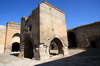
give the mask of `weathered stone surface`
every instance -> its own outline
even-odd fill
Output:
[[[4,48],[5,38],[6,30],[6,26],[0,25],[0,38],[1,36],[0,41],[0,53],[4,53]]]
[[[20,24],[18,23],[12,22],[8,22],[6,26],[0,25],[0,38],[1,36],[0,41],[0,53],[10,53],[11,52],[13,47],[12,47],[14,43],[20,43]]]
[[[38,7],[32,11],[32,13],[28,18],[24,17],[20,20],[22,20],[21,25],[21,50],[24,51],[24,55],[28,57],[29,55],[32,56],[31,54],[33,54],[34,59],[42,60],[49,59],[50,57],[50,46],[52,41],[56,42],[57,46],[58,46],[59,54],[68,55],[67,46],[68,46],[67,35],[66,31],[65,16],[64,12],[50,4],[44,1],[45,2],[40,3]],[[28,52],[26,51],[30,51],[30,53]],[[33,47],[33,48],[31,47],[32,45]],[[27,47],[28,46],[30,47]],[[30,49],[31,48],[33,49]]]
[[[81,48],[100,48],[100,21],[99,21],[94,23],[81,26],[71,29],[68,31],[69,45],[72,46],[74,45],[74,48],[76,43],[76,47]]]

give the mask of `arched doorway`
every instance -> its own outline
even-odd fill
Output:
[[[63,53],[62,46],[63,48],[62,42],[57,38],[55,38],[51,41],[49,49],[50,56],[58,55]]]
[[[12,42],[12,50],[10,51],[15,52],[21,51],[20,50],[20,44],[18,42],[14,42],[13,44]]]
[[[11,50],[12,52],[16,52],[20,51],[20,34],[19,33],[15,33],[12,37],[12,46]]]
[[[96,42],[95,41],[91,41],[91,48],[96,48]]]
[[[68,48],[77,48],[76,37],[74,33],[72,32],[68,32],[68,46],[69,44]]]
[[[24,49],[24,57],[32,59],[34,56],[33,49],[33,45],[31,40],[29,39],[28,38],[25,42]]]

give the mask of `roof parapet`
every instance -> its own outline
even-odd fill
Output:
[[[54,6],[46,1],[44,1],[41,3],[40,4],[44,3],[49,6],[53,8],[62,13],[65,14],[65,12],[58,8]]]

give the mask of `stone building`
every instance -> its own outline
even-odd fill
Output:
[[[0,25],[0,38],[1,36],[0,41],[0,53],[9,53],[19,51],[20,47],[19,44],[20,46],[20,24],[18,23],[12,22],[8,22],[6,26]]]
[[[18,23],[12,22],[8,22],[6,26],[5,36],[3,37],[5,37],[4,42],[3,46],[4,44],[4,52],[6,53],[10,53],[15,51],[19,51],[20,49],[20,24]]]
[[[68,30],[68,34],[69,48],[75,47],[78,48],[100,48],[100,21],[94,23],[81,26],[71,29]]]
[[[66,30],[65,17],[65,13],[59,9],[54,6],[50,4],[45,1],[41,3],[40,3],[37,8],[33,10],[31,14],[28,18],[24,17],[22,17],[21,22],[21,51],[24,52],[24,57],[31,58],[33,58],[37,60],[43,60],[48,59],[54,56],[61,55],[68,55],[68,50],[67,45],[68,47],[67,35]]]

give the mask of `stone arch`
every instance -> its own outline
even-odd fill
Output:
[[[16,42],[20,43],[20,34],[19,33],[15,33],[12,37],[12,43]]]
[[[50,38],[49,49],[49,55],[52,56],[62,54],[63,56],[63,48],[64,44],[60,37],[56,36],[54,36],[54,38],[53,36],[51,40]]]
[[[20,37],[20,34],[19,33],[15,33],[12,37],[12,38],[16,36]]]
[[[74,32],[70,32],[69,30],[68,35],[68,48],[76,48],[77,46],[76,40],[76,36]]]
[[[49,49],[49,52],[50,54],[55,55],[62,54],[63,50],[62,51],[63,46],[62,42],[59,40],[61,39],[55,38],[51,41]]]
[[[24,49],[24,57],[32,59],[34,56],[33,47],[34,49],[32,41],[30,38],[28,38],[25,40]]]
[[[100,41],[98,38],[100,37],[98,36],[93,36],[88,38],[89,40],[89,47],[87,48],[95,48],[99,47],[98,43],[98,39]]]
[[[20,34],[19,33],[15,33],[12,37],[12,44],[11,42],[12,46],[11,44],[11,51],[14,52],[18,51],[16,52],[20,51]]]
[[[63,40],[61,39],[62,38],[57,35],[53,35],[55,36],[51,36],[48,40],[47,45],[49,47],[51,42],[54,38],[58,38],[62,43],[63,47],[64,45]],[[45,43],[46,43],[46,42],[45,41]]]

